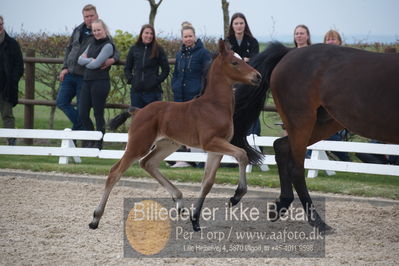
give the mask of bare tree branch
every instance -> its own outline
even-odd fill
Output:
[[[222,5],[223,14],[224,32],[224,38],[227,38],[229,29],[229,2],[227,0],[223,0],[221,1]]]
[[[146,0],[149,2],[150,6],[151,10],[150,8],[149,20],[149,24],[153,26],[154,27],[155,18],[156,16],[158,7],[159,7],[163,0],[159,0],[158,4],[157,2],[156,4],[155,0]]]

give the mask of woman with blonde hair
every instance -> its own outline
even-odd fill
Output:
[[[104,112],[106,100],[110,90],[110,78],[109,74],[110,66],[102,69],[102,66],[108,58],[111,58],[115,52],[115,47],[109,36],[109,32],[107,26],[102,20],[98,19],[92,23],[92,31],[95,39],[80,56],[77,63],[85,67],[83,78],[83,82],[80,94],[79,110],[79,115],[85,130],[94,130],[94,126],[92,121],[90,118],[90,111],[93,107],[97,130],[105,133],[105,125]],[[102,149],[102,139],[88,146],[94,147]]]
[[[185,21],[180,25],[182,26],[181,31],[182,44],[180,49],[176,54],[176,59],[174,71],[172,79],[172,88],[174,95],[174,102],[184,102],[189,101],[199,95],[204,85],[204,75],[211,60],[211,56],[208,50],[204,46],[201,40],[196,37],[194,26],[189,22]],[[182,167],[195,166],[195,163],[190,164],[186,162],[177,161],[172,167]],[[187,151],[187,149],[184,145],[179,151]]]
[[[342,45],[342,39],[339,33],[335,30],[330,29],[325,35],[324,38],[324,43],[327,44]]]
[[[186,21],[183,22],[181,31],[182,43],[180,50],[176,53],[176,61],[172,81],[172,87],[174,95],[174,101],[181,102],[189,101],[199,94],[203,86],[203,78],[205,70],[211,59],[210,53],[204,46],[201,40],[196,38],[195,30],[191,23]]]

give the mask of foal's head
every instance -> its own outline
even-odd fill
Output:
[[[249,85],[258,86],[261,80],[261,76],[258,71],[249,65],[230,49],[230,46],[221,39],[219,41],[219,58],[222,62],[222,70],[230,80],[234,83],[241,82]]]

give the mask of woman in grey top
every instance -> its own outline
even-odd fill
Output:
[[[89,45],[82,55],[78,58],[78,63],[85,66],[82,89],[81,90],[79,108],[79,114],[85,130],[94,130],[94,125],[90,118],[90,109],[93,107],[96,124],[96,130],[105,133],[105,125],[104,112],[106,100],[110,90],[109,67],[102,69],[101,67],[107,59],[113,56],[115,48],[109,37],[109,33],[105,24],[102,20],[98,20],[92,23],[92,30],[95,38],[94,42]],[[88,146],[102,149],[102,140],[90,144]]]

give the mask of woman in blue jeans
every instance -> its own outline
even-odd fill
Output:
[[[130,94],[131,98],[131,105],[136,107],[141,108],[152,102],[162,100],[162,89],[161,84],[168,76],[170,69],[166,54],[161,46],[157,43],[154,28],[149,23],[142,26],[137,43],[131,47],[128,54],[124,71],[128,83],[132,85]],[[162,71],[159,73],[159,68]]]

